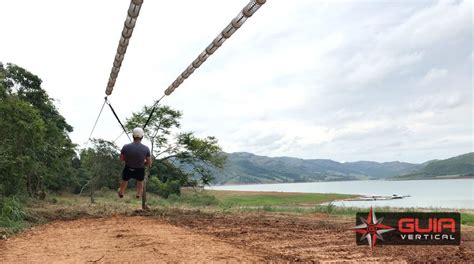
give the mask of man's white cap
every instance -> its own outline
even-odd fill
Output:
[[[133,132],[133,137],[138,138],[143,138],[144,134],[144,132],[142,128],[138,127],[135,127],[137,128],[134,128],[132,134]]]

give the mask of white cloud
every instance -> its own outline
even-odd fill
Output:
[[[433,68],[424,76],[421,82],[426,85],[426,84],[430,84],[433,82],[435,82],[440,79],[444,77],[448,74],[448,70],[444,69]]]
[[[289,1],[269,1],[199,69],[163,102],[184,112],[183,127],[200,135],[216,135],[226,151],[249,151],[265,155],[292,156],[307,158],[329,158],[348,161],[366,159],[383,161],[397,159],[414,162],[447,157],[471,151],[472,120],[472,1],[344,1],[302,0],[297,3]],[[2,19],[9,24],[1,29],[3,38],[0,42],[0,61],[18,64],[39,75],[44,81],[44,87],[52,97],[60,101],[60,110],[74,127],[73,140],[80,144],[86,139],[103,99],[105,87],[129,1],[125,0],[91,1],[18,0],[5,2],[2,7]],[[145,1],[111,100],[120,116],[124,118],[162,95],[163,91],[210,42],[248,1]],[[94,136],[115,140],[121,129],[106,108]],[[123,137],[118,143],[127,142]]]
[[[350,72],[347,78],[348,84],[364,86],[372,82],[382,80],[388,75],[402,68],[411,66],[420,61],[423,57],[421,53],[413,53],[400,55],[394,54],[381,50],[366,57],[367,54],[360,54],[354,58],[349,64],[353,65],[354,70]]]
[[[414,49],[426,47],[427,45],[440,44],[457,40],[459,34],[464,34],[466,30],[472,30],[472,1],[466,1],[439,0],[441,1],[433,1],[431,5],[417,12],[395,27],[387,34],[381,36],[381,41],[395,49],[404,49],[409,48]]]

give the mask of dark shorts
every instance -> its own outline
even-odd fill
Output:
[[[123,168],[122,179],[124,181],[128,181],[131,179],[135,179],[138,181],[143,181],[144,179],[145,173],[145,169],[143,168],[132,168],[125,166],[124,170]]]

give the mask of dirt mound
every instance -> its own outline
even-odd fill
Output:
[[[34,228],[6,241],[0,241],[0,262],[108,262],[260,262],[264,261],[287,262],[392,262],[440,262],[472,263],[474,259],[474,228],[463,228],[463,244],[459,246],[378,246],[374,253],[368,247],[355,245],[353,232],[347,229],[353,225],[351,220],[318,215],[300,217],[274,214],[245,214],[241,215],[204,213],[197,211],[160,212],[159,217],[148,216],[118,217],[99,219],[85,219],[70,221],[60,221]]]

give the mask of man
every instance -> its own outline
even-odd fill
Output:
[[[125,166],[123,170],[122,177],[122,181],[118,190],[118,197],[123,198],[127,186],[130,179],[135,179],[137,184],[136,185],[136,198],[141,198],[143,191],[143,182],[145,175],[145,165],[150,167],[152,162],[149,148],[141,143],[144,135],[144,130],[138,127],[133,129],[133,143],[131,143],[124,145],[121,151],[120,160],[125,161]]]

